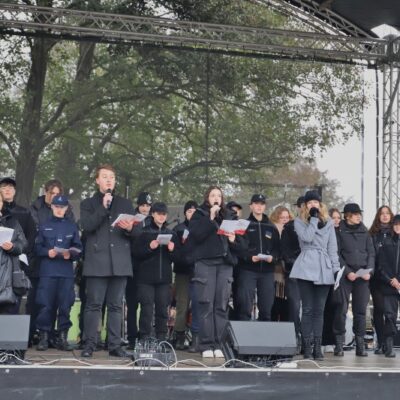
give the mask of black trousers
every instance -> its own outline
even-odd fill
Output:
[[[193,280],[195,291],[195,295],[198,301],[199,319],[199,351],[220,347],[220,341],[223,329],[228,320],[228,303],[231,291],[233,266],[227,264],[221,259],[215,259],[211,260],[203,260],[195,262],[195,270]]]
[[[121,343],[122,323],[122,306],[126,283],[126,277],[86,277],[86,295],[87,297],[84,314],[84,337],[85,345],[95,350],[97,339],[97,335],[102,313],[102,307],[104,300],[106,300],[107,314],[107,327],[108,347],[110,351],[114,350],[119,347]]]
[[[382,345],[384,340],[384,295],[380,289],[376,281],[377,278],[372,277],[370,281],[370,290],[372,298],[373,306],[373,323],[378,343],[378,344]]]
[[[384,295],[384,315],[385,319],[384,328],[384,337],[394,337],[397,333],[396,320],[397,322],[398,309],[400,298],[400,294],[396,294],[392,295]]]
[[[346,332],[345,328],[346,322],[346,316],[348,309],[350,294],[352,295],[353,328],[353,331],[356,336],[364,336],[366,329],[366,311],[370,295],[369,286],[369,282],[359,278],[352,282],[346,278],[341,280],[341,281],[339,290],[343,290],[343,302],[336,307],[335,312],[333,330],[335,335],[344,335]]]
[[[139,334],[141,339],[151,336],[151,332],[153,317],[153,307],[155,312],[155,330],[157,338],[165,339],[167,331],[168,311],[168,307],[171,301],[171,284],[151,284],[137,283],[137,294],[141,309],[140,311],[139,328]]]
[[[285,282],[285,293],[287,298],[288,306],[288,321],[293,322],[295,327],[296,335],[300,334],[301,330],[300,316],[301,302],[300,293],[297,279],[291,278],[287,276]]]
[[[127,338],[130,343],[134,343],[138,336],[137,317],[138,304],[137,285],[135,278],[131,277],[128,277],[127,280],[125,295],[127,310]]]
[[[26,314],[30,315],[30,327],[29,336],[31,339],[36,331],[36,320],[40,307],[36,304],[36,300],[37,290],[39,283],[39,277],[31,277],[30,279],[31,283],[31,287],[27,295],[26,308]]]
[[[257,304],[259,311],[259,321],[271,321],[271,313],[275,297],[275,290],[274,273],[267,273],[255,272],[241,269],[239,273],[237,284],[237,302],[239,310],[238,314],[239,320],[245,321],[251,319],[251,312],[253,307],[255,295],[255,291],[257,288]]]
[[[321,338],[322,336],[324,312],[326,301],[330,287],[330,285],[315,285],[313,282],[300,279],[298,279],[298,283],[302,305],[301,329],[303,338],[313,338],[311,337]]]
[[[335,336],[333,331],[334,317],[337,304],[334,303],[332,299],[333,293],[333,286],[331,286],[328,295],[324,311],[323,333],[322,334],[322,345],[324,346],[331,345],[335,345]]]

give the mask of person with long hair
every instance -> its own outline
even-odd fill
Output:
[[[224,357],[220,347],[220,341],[223,330],[228,319],[228,301],[230,297],[233,271],[233,267],[237,262],[237,255],[240,251],[242,241],[232,232],[221,233],[220,228],[223,220],[231,220],[236,218],[225,206],[223,192],[219,186],[210,186],[205,194],[203,203],[196,210],[189,223],[189,233],[188,240],[192,242],[194,253],[195,265],[193,281],[199,310],[199,349],[204,357]]]
[[[342,294],[340,304],[336,307],[333,327],[336,344],[334,355],[339,356],[343,356],[343,348],[344,336],[346,332],[345,326],[350,297],[352,297],[353,331],[355,335],[356,349],[356,356],[364,357],[368,355],[365,351],[364,339],[366,328],[366,310],[370,296],[369,287],[369,281],[375,266],[375,253],[371,237],[362,221],[362,211],[357,203],[350,203],[345,205],[343,213],[344,215],[344,220],[340,222],[337,232],[338,251],[341,266],[345,268],[340,283],[340,289]]]
[[[400,268],[399,264],[400,256],[400,215],[397,215],[392,218],[393,223],[390,234],[386,235],[381,245],[378,256],[377,269],[378,270],[377,277],[380,280],[375,283],[383,295],[384,313],[384,323],[385,351],[385,356],[391,358],[396,356],[393,350],[394,337],[397,333],[397,327],[396,325],[398,313],[398,305],[400,298]]]
[[[302,314],[301,325],[303,344],[304,358],[308,359],[312,357],[317,360],[323,359],[321,348],[324,308],[330,287],[335,281],[335,274],[339,269],[339,263],[336,236],[332,220],[330,219],[326,205],[322,203],[320,194],[316,191],[309,191],[305,193],[304,203],[301,209],[300,216],[296,218],[294,223],[300,246],[301,252],[294,263],[290,276],[297,279],[302,303]]]
[[[377,342],[375,350],[375,354],[382,354],[385,352],[384,329],[384,296],[381,283],[378,272],[373,275],[372,276],[369,283],[373,306],[373,324],[375,331]],[[377,211],[372,224],[369,230],[373,243],[376,255],[376,261],[375,265],[377,268],[378,257],[378,253],[384,242],[386,237],[390,235],[392,231],[391,224],[394,216],[390,207],[384,205],[379,207]]]

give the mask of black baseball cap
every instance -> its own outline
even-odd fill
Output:
[[[15,179],[14,179],[10,177],[4,177],[0,179],[0,185],[11,185],[15,187],[16,187],[16,183]]]
[[[394,225],[396,224],[400,224],[400,214],[396,214],[393,218],[392,224]]]
[[[168,213],[168,209],[166,204],[162,202],[157,202],[153,204],[151,208],[151,212],[154,213],[154,212],[167,214]]]
[[[243,209],[241,205],[238,203],[234,201],[229,201],[226,205],[226,206],[228,209],[232,209],[232,207],[236,207],[240,209],[241,210]]]
[[[184,213],[186,213],[186,211],[193,208],[196,209],[198,208],[198,204],[197,202],[193,200],[190,200],[186,202],[184,206]]]
[[[253,194],[250,201],[250,204],[255,203],[266,203],[266,197],[262,194]]]

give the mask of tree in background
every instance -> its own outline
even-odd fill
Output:
[[[141,190],[149,190],[165,201],[181,201],[182,197],[197,197],[210,182],[226,184],[231,192],[242,189],[239,184],[264,173],[265,169],[273,170],[296,162],[303,154],[325,149],[348,138],[358,130],[361,112],[360,71],[355,67],[235,57],[218,54],[100,44],[85,42],[63,42],[46,38],[26,38],[5,36],[1,43],[4,56],[0,65],[0,79],[4,88],[0,96],[0,112],[1,168],[15,173],[18,184],[18,202],[28,204],[42,182],[54,176],[59,177],[77,198],[93,189],[90,177],[97,165],[103,162],[111,162],[117,167],[121,187],[130,186],[132,195]],[[64,1],[38,0],[36,4],[141,15],[161,15],[183,19],[219,23],[282,27],[290,25],[290,21],[259,4],[211,0],[198,2],[176,1]]]

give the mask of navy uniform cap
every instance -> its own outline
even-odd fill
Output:
[[[250,203],[265,203],[266,201],[266,197],[262,194],[254,194],[251,198]]]
[[[61,195],[53,197],[51,204],[57,206],[68,206],[68,197],[64,195]]]

